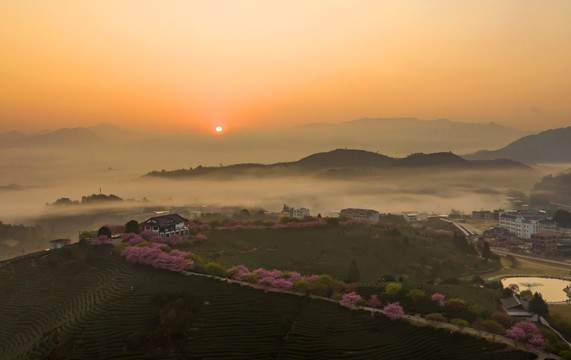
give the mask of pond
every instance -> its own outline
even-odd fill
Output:
[[[504,287],[507,287],[512,284],[518,284],[520,292],[525,290],[529,290],[533,293],[537,292],[540,293],[546,302],[564,302],[569,298],[564,290],[567,286],[571,286],[571,281],[554,278],[532,277],[508,277],[501,280]]]

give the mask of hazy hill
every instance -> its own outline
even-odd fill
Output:
[[[0,147],[7,148],[58,148],[64,148],[70,150],[77,147],[86,147],[98,145],[102,145],[106,141],[93,132],[85,128],[79,127],[77,128],[63,128],[45,134],[37,135],[25,135],[15,132],[0,134],[3,140],[0,144]]]
[[[529,133],[493,123],[470,123],[456,122],[443,119],[422,121],[414,118],[366,118],[337,124],[322,123],[299,126],[282,132],[282,136],[286,136],[291,140],[296,139],[309,142],[314,145],[319,145],[323,148],[334,148],[338,147],[359,148],[400,156],[416,152],[436,152],[451,151],[459,153],[465,153],[472,149],[479,149],[483,147],[498,147]]]
[[[542,163],[565,162],[571,162],[571,127],[548,130],[535,135],[526,136],[511,143],[505,147],[498,150],[490,151],[485,150],[464,156],[467,159],[479,159],[486,160],[503,158],[528,163]]]
[[[133,141],[149,137],[148,135],[135,131],[122,128],[107,122],[92,126],[86,128],[91,131],[100,137],[106,140],[119,141]]]
[[[413,154],[401,159],[362,150],[346,149],[337,149],[332,151],[314,154],[293,162],[285,162],[266,165],[250,163],[216,167],[198,167],[194,169],[182,169],[171,171],[153,171],[146,174],[146,176],[175,177],[185,177],[205,175],[227,176],[248,175],[258,176],[269,175],[279,175],[283,176],[296,175],[315,175],[327,170],[347,170],[346,176],[358,174],[360,170],[400,170],[410,168],[428,167],[436,169],[442,168],[451,169],[474,169],[481,170],[501,168],[535,171],[527,166],[514,161],[505,160],[481,161],[470,161],[452,153]]]
[[[196,276],[186,276],[142,265],[130,265],[107,247],[72,246],[60,250],[38,253],[0,263],[0,319],[0,358],[15,360],[40,359],[44,360],[151,359],[337,359],[360,358],[411,359],[421,357],[426,359],[463,358],[469,353],[471,359],[532,359],[535,355],[466,335],[427,327],[417,327],[403,321],[392,321],[382,315],[374,316],[364,311],[351,311],[331,302],[283,293],[269,293],[251,288]]]

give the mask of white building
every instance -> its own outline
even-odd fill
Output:
[[[515,234],[518,238],[529,239],[531,238],[531,235],[539,233],[539,225],[540,219],[537,215],[521,214],[514,214],[502,213],[499,217],[499,226]]]
[[[293,218],[302,219],[307,216],[310,216],[310,210],[306,208],[301,208],[297,209],[293,209],[292,214],[292,216]]]
[[[375,210],[363,209],[348,208],[340,210],[340,215],[354,219],[367,220],[375,223],[379,223],[379,212]]]

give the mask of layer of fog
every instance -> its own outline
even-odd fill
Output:
[[[54,169],[53,178],[47,178],[48,170],[43,168],[43,176],[47,185],[41,187],[41,182],[15,190],[0,190],[0,220],[6,223],[40,224],[52,228],[50,236],[72,236],[87,227],[93,230],[102,225],[124,223],[125,219],[145,220],[150,214],[140,214],[140,207],[192,207],[196,210],[206,206],[209,211],[215,211],[223,206],[237,206],[245,208],[262,208],[268,211],[279,212],[284,203],[290,206],[310,208],[312,214],[335,215],[340,209],[350,207],[375,209],[383,213],[399,213],[404,211],[425,212],[433,214],[448,214],[453,208],[467,213],[476,209],[492,209],[509,207],[506,198],[518,192],[527,193],[540,174],[531,177],[529,172],[509,171],[463,171],[403,170],[396,172],[388,172],[375,178],[346,180],[305,177],[248,179],[240,178],[217,181],[206,179],[176,180],[157,178],[143,178],[129,170],[111,170],[78,166],[72,169]],[[64,207],[45,205],[63,197],[78,201],[84,196],[100,192],[107,194],[114,194],[128,201],[104,204],[113,208],[99,209],[83,205]],[[66,222],[77,222],[77,226],[62,223],[63,216],[71,216]],[[50,223],[50,219],[58,219],[57,226]],[[140,202],[144,197],[151,202]],[[13,173],[12,179],[17,182],[17,178]]]

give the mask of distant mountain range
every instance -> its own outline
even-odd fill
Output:
[[[346,149],[337,149],[329,152],[317,153],[293,162],[285,162],[266,165],[262,164],[248,163],[216,167],[200,167],[167,171],[155,171],[149,172],[144,176],[167,177],[173,178],[207,176],[227,178],[233,176],[273,176],[308,175],[372,175],[379,170],[394,170],[427,168],[434,169],[480,170],[501,169],[514,169],[535,171],[529,167],[514,161],[502,159],[498,160],[467,160],[450,152],[434,153],[430,154],[418,153],[410,155],[404,158],[393,158],[388,156],[362,150]]]
[[[490,151],[485,150],[463,156],[465,158],[471,160],[487,160],[503,158],[528,163],[542,163],[565,162],[571,162],[571,126],[565,128],[553,129],[545,131],[535,135],[529,135],[519,139],[498,150]]]
[[[276,162],[276,156],[283,157],[285,153],[295,157],[332,148],[357,148],[380,152],[394,156],[403,156],[410,153],[452,151],[459,153],[465,153],[483,148],[498,147],[529,133],[492,123],[485,124],[455,122],[443,119],[423,121],[412,118],[366,118],[335,124],[327,123],[311,124],[276,130],[265,129],[236,131],[229,131],[221,136],[210,136],[203,134],[181,134],[165,135],[162,128],[155,134],[145,134],[121,128],[109,123],[104,123],[94,126],[63,129],[31,135],[25,135],[16,131],[0,134],[0,148],[23,147],[47,147],[54,148],[99,146],[104,143],[131,142],[138,148],[148,148],[148,139],[152,139],[154,151],[178,149],[177,150],[191,149],[194,155],[198,148],[210,153],[217,152],[216,157],[218,161],[229,162],[238,162],[246,158],[264,162],[271,161],[270,154]],[[265,148],[272,151],[259,151]]]

